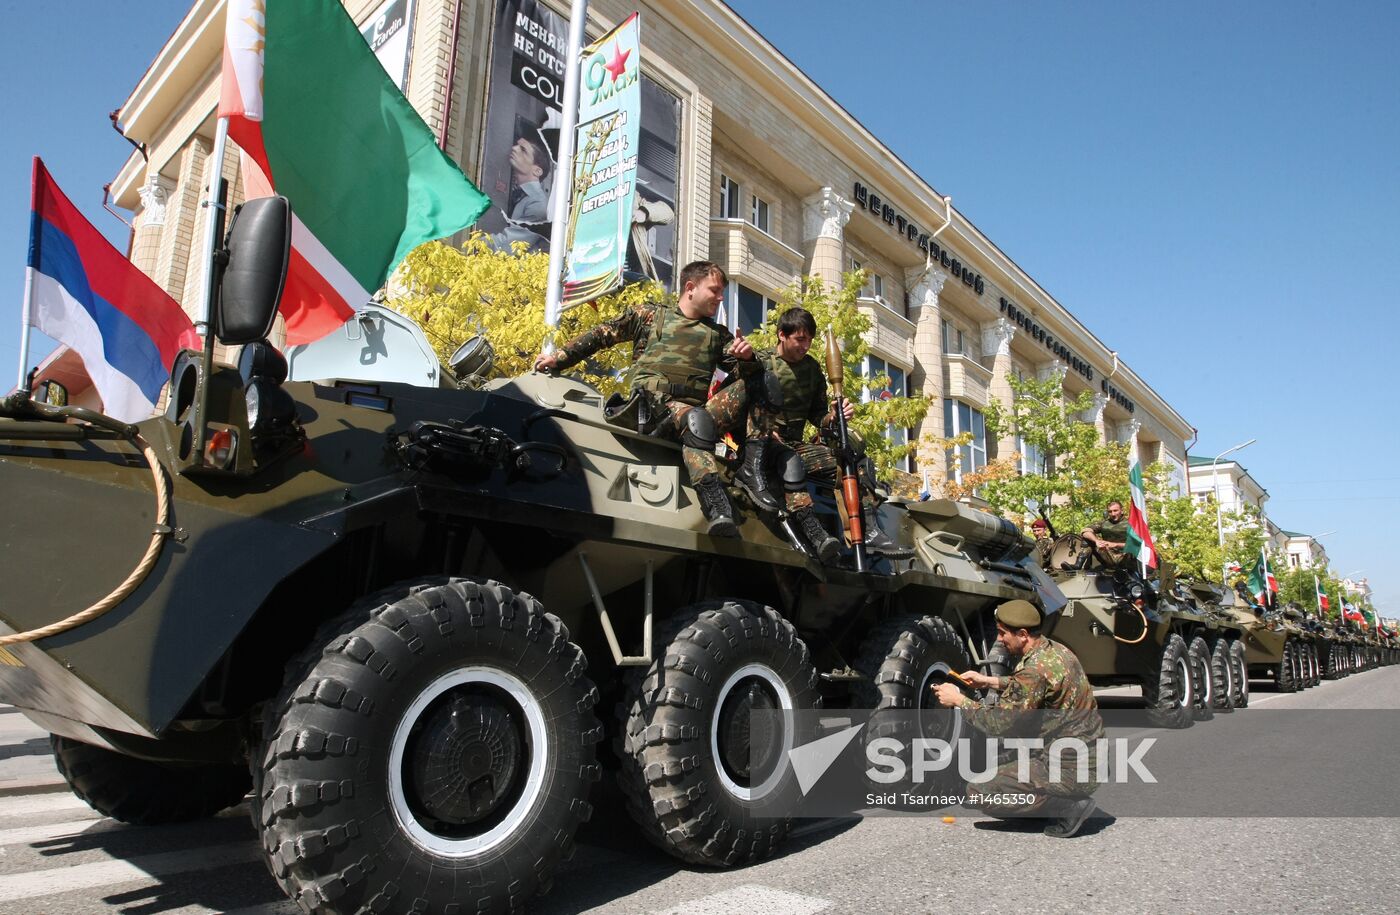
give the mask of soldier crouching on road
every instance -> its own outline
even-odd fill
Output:
[[[698,261],[686,265],[678,276],[680,295],[676,304],[653,303],[635,307],[564,344],[557,352],[536,357],[535,370],[550,371],[571,367],[599,350],[632,341],[633,361],[628,377],[633,399],[608,410],[610,421],[625,414],[630,403],[638,430],[681,441],[684,462],[712,536],[739,537],[733,509],[722,483],[716,447],[723,432],[736,427],[744,412],[745,385],[731,384],[706,401],[715,368],[746,378],[763,371],[747,339],[734,335],[713,320],[723,298],[727,276],[714,262]]]
[[[955,684],[945,682],[933,687],[940,705],[963,709],[970,726],[992,736],[1040,737],[1044,746],[1030,753],[1029,780],[1018,780],[1018,760],[1002,764],[989,782],[968,786],[969,793],[985,797],[1030,796],[1028,803],[986,803],[974,805],[990,816],[1001,818],[1049,817],[1044,834],[1065,839],[1076,834],[1096,807],[1090,795],[1096,789],[1097,743],[1105,732],[1094,694],[1078,660],[1070,650],[1041,635],[1042,618],[1036,606],[1022,599],[1003,603],[996,611],[998,639],[1019,662],[1009,677],[993,677],[970,671],[964,678],[974,686],[999,689],[997,704],[985,708],[964,694]],[[1065,753],[1058,781],[1051,781],[1047,749],[1059,738],[1079,739],[1088,749],[1087,767],[1072,753]],[[1019,733],[1030,718],[1036,721],[1035,733]],[[1080,780],[1080,768],[1086,769],[1087,779]]]

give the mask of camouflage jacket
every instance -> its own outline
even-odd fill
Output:
[[[819,363],[809,353],[796,363],[790,363],[775,352],[766,351],[759,354],[758,361],[778,378],[783,392],[783,404],[779,418],[781,438],[787,443],[798,443],[804,440],[807,422],[822,430],[829,411],[826,377]]]
[[[633,348],[633,362],[628,378],[630,387],[653,391],[686,403],[702,404],[706,399],[715,368],[746,375],[758,370],[757,361],[740,362],[729,352],[734,337],[727,329],[706,318],[688,319],[675,304],[654,303],[631,309],[564,344],[559,350],[558,369],[568,368],[600,350],[631,341]]]
[[[1090,529],[1100,538],[1111,542],[1126,543],[1129,530],[1129,520],[1125,517],[1116,523],[1106,519],[1090,526]]]
[[[1001,678],[999,699],[993,707],[964,707],[969,725],[987,734],[998,735],[1014,733],[1023,736],[1041,736],[1047,745],[1059,737],[1076,737],[1090,744],[1103,735],[1103,724],[1092,689],[1077,657],[1067,648],[1042,637],[1021,659],[1010,676]],[[1046,714],[1027,715],[1027,711]]]

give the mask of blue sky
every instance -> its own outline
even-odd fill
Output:
[[[1400,353],[1390,317],[1396,310],[1400,261],[1391,250],[1400,236],[1400,80],[1391,45],[1400,31],[1400,4],[1271,2],[1143,4],[1099,2],[851,3],[834,0],[733,0],[737,10],[928,181],[1125,360],[1201,432],[1193,454],[1209,456],[1251,437],[1259,440],[1237,456],[1271,495],[1269,514],[1283,528],[1322,534],[1336,571],[1369,576],[1383,611],[1400,617],[1400,582],[1383,526],[1386,511],[1400,515],[1400,443],[1390,366]],[[136,4],[52,0],[43,4],[4,4],[11,43],[0,65],[7,88],[4,113],[11,138],[0,150],[0,286],[0,379],[8,389],[15,373],[28,213],[30,157],[38,153],[76,204],[124,250],[127,228],[101,209],[102,185],[113,179],[130,149],[107,122],[189,6],[184,0],[149,0]]]

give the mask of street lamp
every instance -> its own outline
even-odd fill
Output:
[[[1227,449],[1216,455],[1212,462],[1212,484],[1217,506],[1217,522],[1218,544],[1223,552],[1223,527],[1221,502],[1218,479],[1216,472],[1218,462],[1224,456],[1244,448],[1254,443],[1258,440],[1253,438]],[[1228,572],[1222,571],[1222,583],[1225,587],[1229,588]]]

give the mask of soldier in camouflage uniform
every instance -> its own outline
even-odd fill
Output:
[[[634,360],[628,375],[630,388],[656,420],[645,431],[682,441],[684,462],[713,536],[738,537],[732,506],[723,488],[716,448],[723,430],[736,428],[744,413],[745,385],[731,384],[706,403],[716,367],[745,379],[762,371],[749,342],[713,321],[723,297],[727,276],[716,263],[701,261],[689,264],[679,273],[680,296],[675,306],[658,303],[633,308],[564,344],[556,352],[536,357],[536,371],[566,369],[602,349],[631,341]]]
[[[805,485],[808,477],[836,489],[839,463],[832,447],[819,441],[804,441],[809,423],[824,441],[835,441],[838,436],[835,408],[827,396],[827,380],[820,364],[808,353],[816,334],[815,320],[808,310],[794,306],[779,316],[776,350],[758,354],[765,371],[761,385],[754,385],[748,400],[750,409],[746,443],[736,480],[761,507],[775,511],[780,507],[769,486],[768,468],[770,464],[780,467],[787,511],[794,514],[810,509],[812,502]],[[876,519],[875,479],[872,462],[861,453],[859,439],[851,435],[851,443],[858,453],[866,548],[894,559],[913,556],[911,548],[901,547],[880,531]],[[804,523],[804,533],[827,562],[839,547],[808,511],[812,524]],[[853,414],[853,405],[847,400],[843,406],[847,421]]]
[[[1084,529],[1081,534],[1085,539],[1112,553],[1119,554],[1124,550],[1129,530],[1129,523],[1124,515],[1122,503],[1114,501],[1107,504],[1106,519]]]
[[[992,817],[1052,817],[1045,834],[1065,839],[1077,833],[1095,807],[1091,795],[1097,786],[1097,742],[1105,733],[1093,691],[1077,658],[1068,648],[1041,636],[1041,615],[1034,605],[1022,599],[1003,603],[996,611],[998,640],[1019,662],[1009,677],[993,677],[970,671],[963,678],[974,686],[1000,690],[996,705],[982,706],[962,692],[954,683],[945,682],[933,687],[940,705],[963,709],[969,725],[991,736],[1042,737],[1044,749],[1030,751],[1029,783],[1017,779],[1017,760],[1002,764],[989,782],[968,786],[968,793],[990,799],[976,805]],[[1047,748],[1058,738],[1076,738],[1088,746],[1087,781],[1078,779],[1080,761],[1074,752],[1063,752],[1059,781],[1050,781]],[[1028,802],[989,800],[997,795],[1034,795]]]
[[[1041,568],[1046,571],[1052,571],[1051,555],[1054,547],[1054,542],[1049,535],[1048,523],[1042,518],[1036,518],[1031,525],[1032,534],[1035,539],[1035,553],[1036,559]]]

